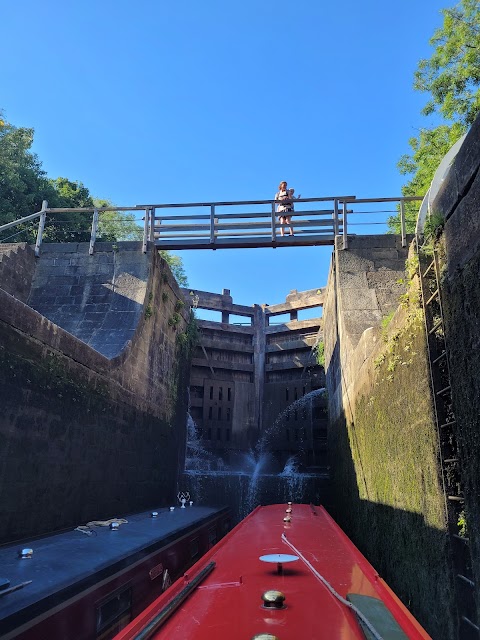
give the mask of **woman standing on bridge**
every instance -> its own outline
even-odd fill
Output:
[[[279,221],[281,225],[280,233],[283,238],[284,234],[284,225],[290,226],[289,227],[291,237],[294,235],[293,228],[291,224],[291,213],[293,210],[293,201],[294,188],[288,189],[286,181],[282,181],[279,186],[278,191],[275,195],[275,199],[285,203],[277,205],[277,212],[279,215]]]

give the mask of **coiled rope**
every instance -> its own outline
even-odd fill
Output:
[[[99,520],[91,521],[84,525],[77,526],[74,530],[81,532],[87,535],[93,535],[95,532],[95,527],[107,527],[114,523],[118,525],[128,523],[128,520],[121,518],[113,518],[106,520]]]

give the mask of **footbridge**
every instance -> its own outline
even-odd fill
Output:
[[[336,237],[343,236],[343,248],[348,248],[348,235],[370,235],[386,232],[388,216],[399,215],[402,246],[406,245],[405,206],[423,199],[419,197],[358,198],[354,196],[329,196],[314,198],[301,198],[293,200],[290,225],[281,224],[276,209],[278,202],[270,200],[216,202],[143,204],[127,207],[75,208],[50,208],[45,200],[40,211],[0,226],[0,235],[9,228],[38,222],[35,254],[39,255],[45,229],[49,223],[53,226],[61,213],[62,223],[68,222],[68,214],[85,214],[91,222],[90,253],[93,253],[102,214],[113,211],[127,213],[143,228],[143,251],[150,244],[166,250],[199,249],[216,249],[333,245]]]

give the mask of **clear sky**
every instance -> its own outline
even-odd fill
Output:
[[[101,0],[63,1],[3,0],[0,24],[1,79],[0,102],[9,123],[35,128],[35,148],[49,177],[63,176],[83,182],[94,196],[111,199],[118,207],[140,203],[247,200],[272,198],[280,181],[285,180],[305,197],[353,194],[359,197],[398,197],[402,180],[395,165],[401,155],[409,151],[408,139],[427,123],[419,113],[427,97],[412,90],[413,74],[419,59],[431,55],[429,39],[442,22],[440,9],[454,5],[453,0],[404,0],[395,3],[382,0],[295,0],[136,0]],[[331,248],[298,248],[181,252],[191,287],[216,292],[229,287],[236,303],[281,303],[290,290],[317,288],[326,284]]]

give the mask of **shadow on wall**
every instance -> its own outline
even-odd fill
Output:
[[[454,592],[451,577],[446,531],[428,525],[423,514],[361,498],[357,483],[364,481],[363,474],[353,462],[352,449],[357,447],[354,423],[348,429],[344,421],[338,420],[329,430],[334,440],[330,446],[335,459],[332,472],[332,515],[346,533],[402,601],[435,640],[449,640],[455,636]],[[361,492],[369,494],[365,485]]]
[[[45,244],[36,268],[31,290],[27,304],[47,318],[111,360],[121,353],[134,334],[141,316],[146,293],[149,267],[149,256],[141,252],[141,242],[120,242],[116,244],[106,243],[97,243],[94,255],[88,253],[89,244],[83,243]]]

